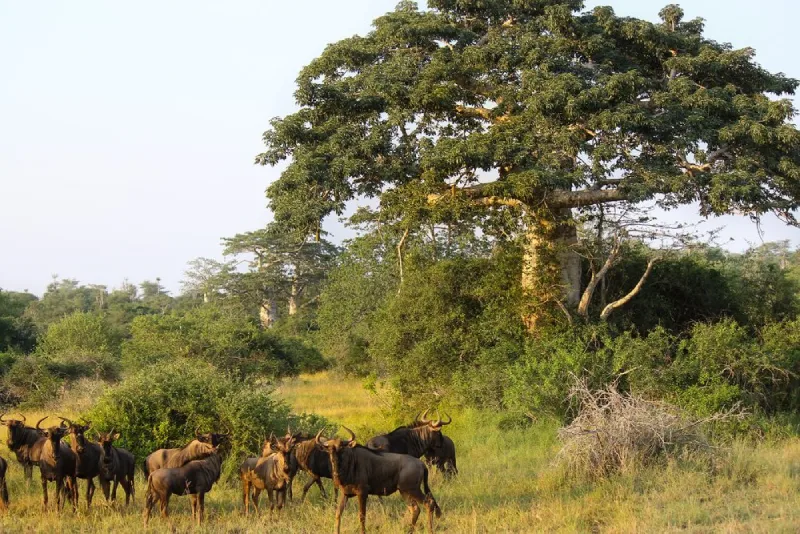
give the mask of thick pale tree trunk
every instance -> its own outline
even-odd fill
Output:
[[[290,317],[295,315],[297,312],[298,304],[297,306],[298,292],[297,287],[295,282],[293,281],[291,286],[289,299],[288,302],[288,314]]]
[[[521,279],[525,302],[523,317],[527,327],[531,332],[547,316],[553,316],[553,309],[559,314],[570,316],[570,311],[576,308],[580,300],[581,290],[581,259],[576,250],[578,241],[576,228],[570,209],[561,209],[553,215],[534,218],[530,223],[526,235]]]
[[[275,303],[272,299],[262,302],[259,311],[259,315],[261,324],[264,329],[271,328],[277,319],[277,308]]]

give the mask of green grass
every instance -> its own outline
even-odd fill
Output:
[[[792,439],[769,445],[735,445],[715,461],[713,470],[704,459],[691,459],[639,470],[594,483],[567,479],[555,463],[558,448],[555,425],[544,422],[527,429],[498,430],[499,415],[467,410],[453,413],[454,421],[446,431],[456,442],[460,475],[449,483],[433,472],[430,485],[445,514],[436,524],[439,532],[491,533],[496,532],[770,532],[800,532],[800,440]],[[96,506],[87,512],[83,498],[77,515],[70,511],[41,513],[41,491],[37,469],[29,486],[23,480],[21,467],[10,457],[3,443],[0,453],[9,460],[9,489],[12,501],[10,511],[0,518],[1,532],[69,531],[74,532],[182,532],[197,531],[190,522],[188,497],[173,497],[170,523],[154,516],[147,531],[141,527],[145,481],[138,479],[136,502],[130,507],[105,505],[99,490],[95,495]],[[393,424],[382,414],[379,401],[354,380],[343,380],[323,374],[287,381],[277,392],[299,412],[315,412],[354,429],[362,441],[373,432],[391,430]],[[238,480],[220,483],[207,497],[207,522],[200,532],[260,532],[273,529],[294,533],[331,532],[333,524],[333,505],[322,500],[314,487],[306,504],[292,503],[280,514],[243,517]],[[405,507],[396,494],[385,499],[385,510],[374,498],[369,501],[367,527],[369,532],[401,532],[405,525]],[[358,532],[357,505],[351,501],[343,518],[343,532]],[[302,474],[294,489],[299,496]],[[30,420],[38,414],[26,413]],[[421,520],[417,531],[424,531]]]

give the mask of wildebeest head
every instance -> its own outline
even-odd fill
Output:
[[[37,424],[35,428],[42,432],[43,436],[51,443],[53,459],[58,462],[61,454],[60,449],[60,443],[62,438],[67,434],[69,427],[62,422],[61,425],[50,427],[46,429],[42,429],[39,424],[48,417],[43,417]]]
[[[0,422],[6,425],[8,429],[7,445],[11,449],[13,449],[17,443],[23,442],[22,435],[27,427],[25,424],[26,420],[25,416],[21,414],[22,419],[4,419],[4,413],[0,415]],[[48,417],[44,416],[39,422],[39,423]],[[41,434],[41,430],[37,431]]]
[[[273,456],[276,463],[276,470],[288,483],[290,468],[289,456],[295,443],[294,437],[290,434],[280,438],[276,438],[272,433],[269,438],[264,441],[262,452],[262,457]]]
[[[67,424],[67,431],[70,435],[71,447],[73,451],[78,454],[83,454],[86,449],[86,441],[85,432],[91,428],[91,423],[87,421],[87,424],[79,424],[63,417],[59,417],[63,422]]]
[[[351,439],[347,440],[336,437],[328,440],[321,435],[324,429],[320,430],[315,437],[315,443],[329,454],[332,470],[336,480],[338,478],[339,464],[339,457],[342,452],[349,448],[353,448],[357,446],[356,436],[353,431],[346,427],[342,426],[350,435]]]
[[[199,433],[199,427],[196,427],[195,434],[196,440],[201,442],[210,444],[214,447],[218,447],[223,441],[229,437],[229,433],[215,433],[211,432],[207,433]]]
[[[112,452],[113,442],[119,439],[120,435],[113,427],[110,432],[98,432],[98,443],[101,447],[103,452],[103,464],[107,465],[112,463],[113,457]]]
[[[443,445],[442,428],[452,422],[452,418],[446,413],[447,421],[443,421],[437,409],[437,417],[434,421],[426,418],[427,414],[429,410],[427,409],[416,417],[410,428],[418,432],[426,438],[431,448],[438,448]]]

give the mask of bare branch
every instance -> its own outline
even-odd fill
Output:
[[[618,308],[623,306],[635,297],[639,293],[650,274],[654,266],[659,260],[661,258],[655,257],[650,260],[644,273],[634,288],[625,296],[607,305],[601,313],[600,318],[606,320],[611,313]]]
[[[610,269],[615,264],[619,257],[622,243],[620,236],[617,234],[614,244],[606,260],[600,270],[596,274],[593,267],[591,279],[584,291],[578,306],[577,313],[584,318],[588,317],[588,312],[591,301],[597,286],[605,277]]]

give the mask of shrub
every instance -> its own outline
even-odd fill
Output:
[[[229,473],[242,456],[260,453],[262,441],[271,432],[282,435],[291,421],[306,421],[307,419],[290,419],[288,406],[273,397],[270,386],[243,382],[221,371],[211,364],[183,359],[174,359],[142,370],[126,378],[117,386],[106,391],[86,416],[99,431],[113,427],[121,433],[121,445],[129,448],[141,460],[156,449],[183,446],[193,438],[196,427],[230,433],[230,448],[224,472]]]
[[[578,381],[571,389],[570,395],[579,406],[578,415],[570,424],[559,431],[559,436],[564,444],[560,452],[560,457],[571,474],[593,478],[606,476],[612,473],[649,464],[663,457],[687,451],[708,450],[709,445],[702,431],[704,425],[711,422],[740,417],[740,412],[730,412],[713,415],[705,419],[693,419],[676,406],[664,402],[650,401],[635,395],[620,393],[614,384],[599,390],[592,390],[585,381]]]
[[[102,316],[91,313],[76,312],[50,325],[39,344],[38,350],[43,353],[51,355],[73,352],[84,353],[102,353],[109,354],[115,352],[116,348],[110,329]]]
[[[20,402],[27,407],[40,407],[51,401],[57,396],[62,384],[62,380],[54,375],[48,366],[48,362],[41,357],[34,355],[19,357],[10,368],[3,378],[7,398],[14,403]]]

